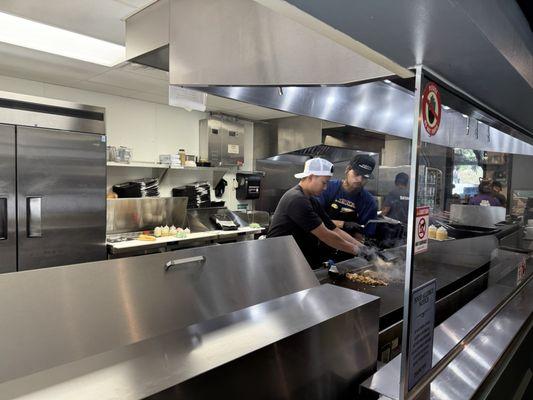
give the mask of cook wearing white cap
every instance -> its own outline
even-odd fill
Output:
[[[336,249],[355,255],[363,250],[364,246],[334,224],[315,197],[320,195],[326,188],[329,180],[333,174],[333,164],[322,158],[313,158],[305,162],[304,171],[294,175],[300,180],[299,184],[290,189],[282,196],[274,213],[267,237],[274,237],[292,235],[312,268],[318,268],[323,260],[320,253],[319,246],[320,241]]]

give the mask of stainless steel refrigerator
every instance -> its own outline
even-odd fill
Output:
[[[106,191],[106,146],[104,130],[103,109],[22,96],[0,93],[0,273],[71,264],[105,259]]]

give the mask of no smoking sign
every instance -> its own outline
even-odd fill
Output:
[[[429,207],[427,206],[416,207],[416,223],[415,227],[416,231],[415,240],[414,254],[418,254],[427,251],[428,245],[428,237],[429,215]]]
[[[440,125],[442,109],[440,93],[436,84],[430,81],[425,88],[422,97],[422,114],[423,124],[427,133],[431,136],[434,136],[437,132]]]

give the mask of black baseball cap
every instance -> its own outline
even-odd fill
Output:
[[[367,179],[373,179],[372,173],[375,167],[375,162],[374,158],[367,154],[360,154],[353,157],[349,164],[350,168],[357,172],[360,175]]]

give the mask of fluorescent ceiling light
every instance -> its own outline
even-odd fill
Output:
[[[442,106],[445,110],[449,110],[451,108],[448,106],[444,105]]]
[[[0,42],[6,43],[75,59],[110,67],[124,61],[125,57],[125,47],[98,39],[15,16],[0,12]]]
[[[384,82],[388,84],[392,83],[391,80],[387,79],[385,79]]]

